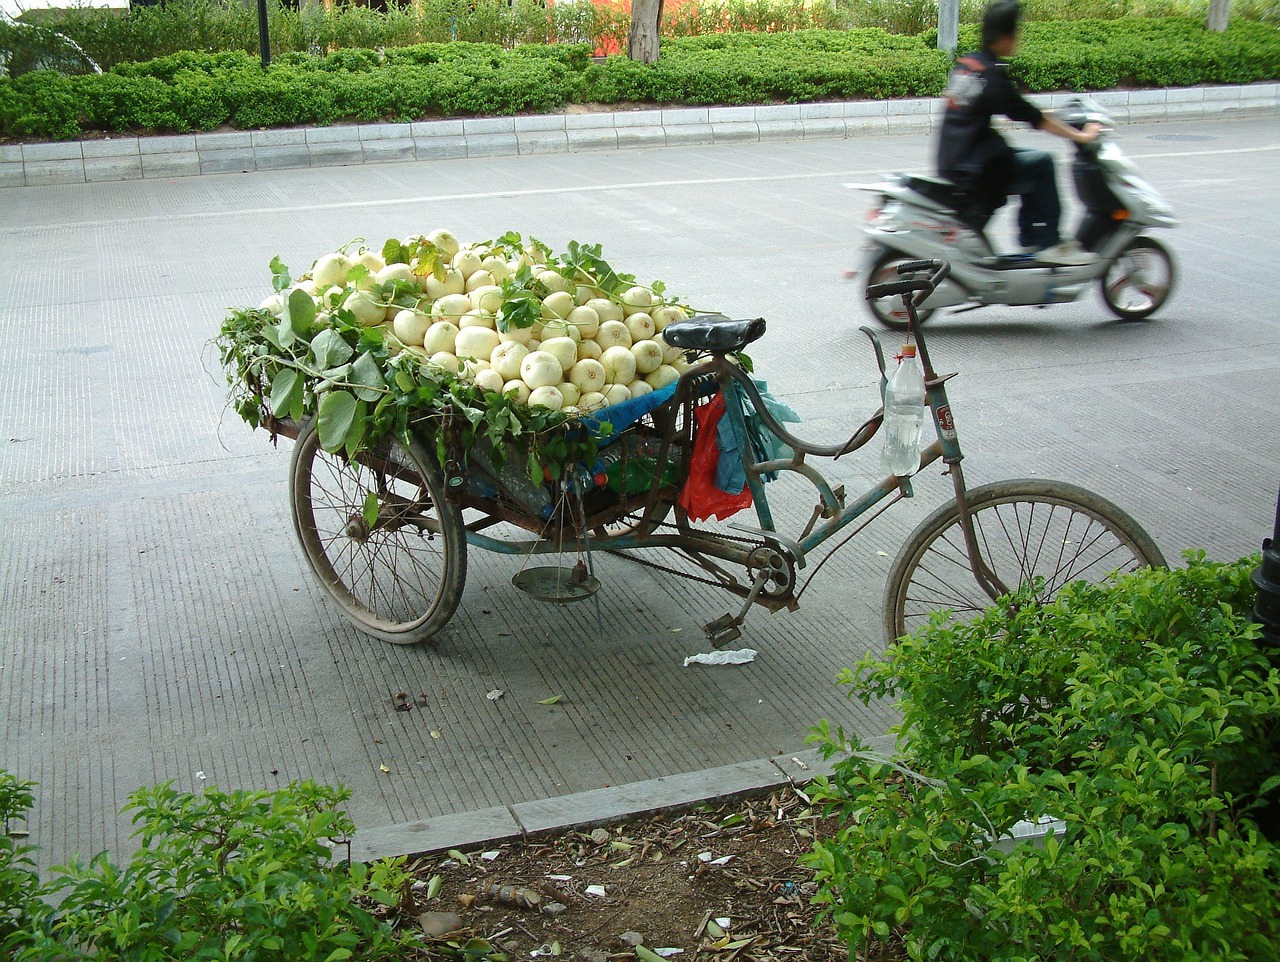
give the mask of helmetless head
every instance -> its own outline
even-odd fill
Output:
[[[1018,30],[1022,12],[1019,0],[993,0],[984,13],[982,23],[982,38],[983,48],[998,58],[1005,58],[1012,55],[1018,40]]]

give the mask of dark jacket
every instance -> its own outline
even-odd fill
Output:
[[[1043,116],[1040,110],[1022,97],[1009,78],[1006,66],[984,49],[960,58],[950,75],[944,95],[947,101],[938,144],[937,168],[940,175],[967,190],[987,215],[1003,205],[1009,193],[1014,174],[1014,151],[991,125],[992,117],[998,114],[1039,128]]]

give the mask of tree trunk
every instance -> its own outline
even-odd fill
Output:
[[[663,0],[633,0],[631,20],[628,36],[627,54],[629,58],[644,63],[653,63],[658,59],[660,43],[659,27],[662,13]]]
[[[1206,25],[1208,30],[1221,33],[1228,28],[1230,0],[1210,0]]]
[[[939,0],[938,35],[937,48],[950,53],[954,53],[958,43],[959,0]]]

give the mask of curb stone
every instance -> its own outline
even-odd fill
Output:
[[[711,802],[720,802],[757,794],[788,785],[800,787],[833,771],[833,765],[816,750],[801,752],[579,793],[572,795],[448,815],[406,823],[356,831],[351,844],[351,859],[359,861],[438,854],[454,848],[462,850],[571,831],[576,831]],[[894,751],[895,737],[887,735],[866,740],[869,751],[890,755]]]
[[[242,172],[477,157],[490,157],[698,144],[856,137],[861,134],[926,133],[937,127],[941,98],[916,98],[885,101],[850,101],[735,107],[660,108],[635,111],[456,119],[399,124],[379,123],[331,127],[207,133],[0,146],[0,188]],[[1119,123],[1192,119],[1212,115],[1244,117],[1280,113],[1280,82],[1254,84],[1091,93]],[[1050,107],[1060,106],[1071,95],[1045,94],[1034,98]]]

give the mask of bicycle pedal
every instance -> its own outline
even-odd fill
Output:
[[[738,621],[731,614],[727,614],[703,626],[704,633],[707,639],[713,646],[718,648],[742,636]]]

